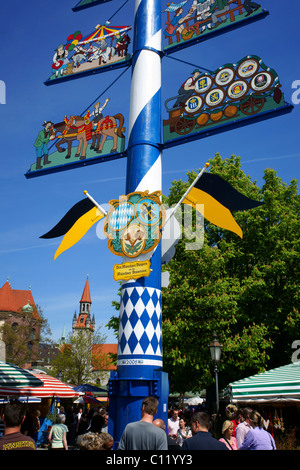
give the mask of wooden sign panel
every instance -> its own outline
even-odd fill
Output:
[[[169,116],[163,122],[164,147],[168,147],[206,136],[226,130],[231,127],[235,127],[271,117],[277,114],[289,112],[293,107],[285,103],[278,75],[273,69],[267,67],[259,57],[252,55],[244,58],[235,64],[227,64],[210,73],[203,73],[198,69],[192,70],[190,76],[186,78],[178,90],[177,95],[166,100],[165,106]]]
[[[125,147],[125,137],[124,116],[120,113],[113,115],[104,114],[104,110],[110,100],[107,98],[104,103],[95,103],[93,111],[88,111],[85,116],[65,116],[60,122],[45,121],[37,135],[34,145],[36,156],[36,161],[31,165],[30,169],[25,175],[27,178],[69,169],[76,167],[122,157]]]
[[[259,3],[246,0],[184,0],[180,2],[170,3],[164,2],[165,6],[163,13],[165,14],[165,24],[164,33],[166,44],[163,51],[167,54],[229,31],[266,17],[269,13],[262,8]]]
[[[51,67],[51,75],[45,82],[46,86],[61,82],[101,72],[110,69],[128,66],[131,57],[128,52],[128,48],[131,41],[129,34],[132,26],[112,26],[108,24],[101,25],[99,24],[95,27],[95,31],[84,37],[81,32],[77,31],[68,36],[65,43],[60,43],[57,47],[52,58]]]

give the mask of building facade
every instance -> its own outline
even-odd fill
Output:
[[[72,322],[72,332],[74,336],[80,331],[86,332],[88,340],[86,346],[91,352],[91,362],[93,369],[94,382],[99,386],[106,386],[109,379],[110,371],[116,369],[113,358],[117,354],[118,344],[97,344],[94,342],[95,324],[95,316],[92,312],[92,303],[90,291],[89,279],[87,277],[81,298],[79,302],[79,314],[75,311]]]
[[[12,362],[23,366],[27,366],[37,360],[38,355],[39,343],[42,321],[39,315],[38,310],[32,295],[31,289],[23,290],[12,289],[10,282],[7,280],[0,290],[0,339],[5,342],[5,358],[7,362]]]

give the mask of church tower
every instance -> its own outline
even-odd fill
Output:
[[[95,329],[95,317],[91,318],[91,306],[92,304],[90,292],[89,282],[88,275],[81,298],[79,303],[80,305],[78,319],[77,315],[75,310],[72,325],[73,334],[80,329],[83,329],[91,331],[93,333]]]

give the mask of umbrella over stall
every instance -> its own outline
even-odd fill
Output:
[[[43,398],[55,397],[64,398],[71,398],[79,396],[78,392],[76,392],[73,388],[57,379],[46,374],[41,374],[33,373],[35,378],[42,382],[43,386],[41,387],[37,387],[25,386],[21,388],[13,387],[0,387],[0,396],[33,396]]]
[[[2,394],[3,389],[8,387],[12,387],[16,388],[21,387],[42,387],[44,384],[42,380],[38,377],[27,370],[12,364],[6,362],[0,361],[0,394]]]

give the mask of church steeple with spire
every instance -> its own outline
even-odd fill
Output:
[[[79,314],[77,319],[76,310],[73,319],[73,331],[79,329],[85,329],[89,330],[93,332],[95,328],[95,317],[91,318],[91,306],[92,304],[90,292],[89,282],[88,275],[87,278],[82,295],[80,301]]]

